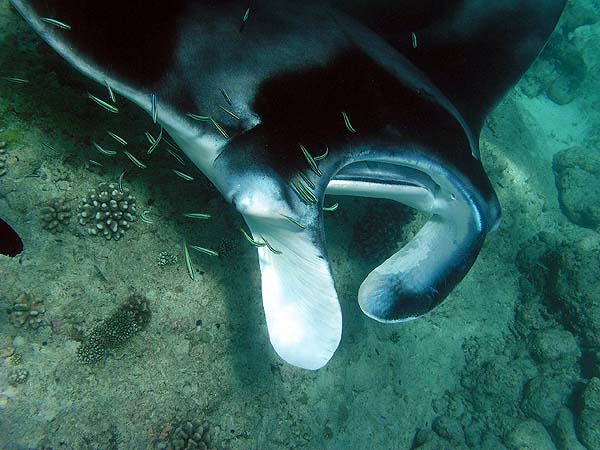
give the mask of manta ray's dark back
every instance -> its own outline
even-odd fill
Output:
[[[393,1],[377,0],[366,2],[360,1],[334,0],[333,4],[378,33],[423,71],[450,99],[464,116],[475,132],[479,131],[484,117],[508,89],[516,83],[542,49],[549,35],[554,29],[566,2],[565,0],[415,0]]]
[[[508,88],[518,80],[542,48],[555,26],[566,0],[524,0],[502,1],[480,0],[438,0],[370,1],[332,0],[306,2],[306,8],[322,8],[328,3],[375,31],[418,67],[456,104],[475,130],[479,128],[482,118]],[[101,66],[105,66],[133,84],[145,85],[157,82],[175,54],[176,29],[191,7],[207,9],[207,16],[203,26],[211,28],[211,16],[229,15],[237,24],[250,4],[247,0],[171,0],[167,2],[159,0],[62,0],[58,1],[36,0],[13,0],[21,9],[26,6],[32,14],[44,17],[58,17],[77,29],[75,47]],[[286,1],[275,2],[251,1],[253,20],[260,20],[261,9]],[[214,42],[215,50],[219,49],[219,42]],[[63,39],[70,40],[67,33]]]

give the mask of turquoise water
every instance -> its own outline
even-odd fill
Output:
[[[600,450],[600,115],[600,9],[596,1],[570,1],[541,55],[485,120],[480,140],[482,162],[503,208],[499,229],[489,234],[473,267],[442,304],[416,321],[385,325],[362,314],[356,293],[370,271],[415,236],[428,217],[391,201],[327,195],[326,205],[339,204],[337,210],[325,213],[327,249],[344,320],[341,341],[331,360],[316,372],[295,367],[277,355],[270,343],[261,296],[261,275],[256,250],[240,231],[245,221],[180,150],[163,141],[149,159],[147,131],[156,139],[160,130],[147,113],[117,94],[118,115],[90,102],[88,92],[108,97],[105,90],[71,68],[37,36],[6,0],[0,2],[0,127],[0,217],[18,234],[24,249],[15,256],[0,255],[0,449],[164,449],[169,448],[355,450],[522,449]],[[92,210],[90,193],[129,203],[124,234],[95,228],[97,222],[86,215]],[[107,129],[122,138],[147,167],[143,169],[121,151],[115,157],[98,151],[93,142],[109,150],[122,148]],[[189,249],[189,266],[183,247],[190,244],[216,251],[219,257]],[[0,248],[8,249],[9,229],[3,229]],[[195,179],[191,182],[172,173],[172,166]],[[208,220],[184,217],[189,212],[211,215]]]

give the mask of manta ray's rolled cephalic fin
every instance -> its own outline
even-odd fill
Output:
[[[497,226],[500,214],[498,203],[489,185],[482,180],[478,185],[472,184],[484,171],[474,163],[471,167],[472,180],[465,177],[448,162],[444,163],[437,159],[432,149],[407,141],[398,136],[390,136],[387,140],[380,136],[364,144],[360,158],[340,169],[328,185],[327,192],[333,194],[385,198],[416,208],[431,217],[413,239],[371,272],[361,285],[358,296],[361,309],[370,317],[382,322],[399,322],[414,319],[430,311],[441,302],[466,274],[476,259],[487,233]],[[402,152],[397,152],[398,147],[404,148]]]

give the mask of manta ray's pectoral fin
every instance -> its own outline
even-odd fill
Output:
[[[295,219],[291,220],[283,216],[278,217],[262,218],[244,215],[246,221],[251,230],[258,252],[261,272],[263,304],[271,343],[279,356],[289,363],[302,368],[314,370],[322,367],[328,362],[339,345],[342,328],[342,319],[331,271],[322,242],[322,231],[313,224],[303,224]]]

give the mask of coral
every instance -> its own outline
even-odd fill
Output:
[[[71,217],[71,208],[66,198],[54,198],[48,201],[47,205],[41,208],[41,219],[43,228],[53,233],[62,232],[69,222]]]
[[[27,327],[35,330],[45,322],[42,317],[45,312],[45,308],[43,304],[43,300],[36,300],[30,295],[23,293],[16,300],[12,307],[8,311],[12,323],[18,327]]]
[[[136,200],[130,193],[129,188],[124,188],[121,191],[116,184],[103,182],[99,184],[97,188],[90,190],[85,198],[81,199],[80,205],[78,209],[79,221],[80,224],[86,226],[90,235],[99,235],[103,236],[107,239],[119,240],[130,227],[131,222],[136,221]]]
[[[185,420],[177,424],[172,430],[164,442],[159,442],[156,448],[160,450],[208,450],[214,448],[211,443],[213,439],[212,432],[207,422],[202,423],[196,420],[189,421]]]
[[[6,175],[7,171],[7,167],[6,169],[7,163],[6,164],[7,159],[7,156],[5,150],[5,146],[6,146],[5,142],[0,142],[0,176]]]
[[[23,359],[22,355],[16,352],[14,353],[8,357],[6,359],[9,365],[13,366],[17,366],[21,364]]]
[[[84,340],[82,344],[77,351],[77,355],[80,361],[87,364],[94,363],[104,359],[108,350],[115,348],[121,345],[137,333],[145,328],[150,320],[151,314],[148,302],[146,298],[138,294],[134,294],[127,299],[117,310],[117,311],[94,328]]]
[[[8,383],[13,386],[15,386],[18,384],[22,384],[26,382],[29,376],[29,372],[28,370],[23,368],[19,368],[11,372],[8,376]]]
[[[159,267],[165,267],[170,265],[174,265],[178,263],[178,257],[165,251],[159,253],[157,265],[158,264]]]

